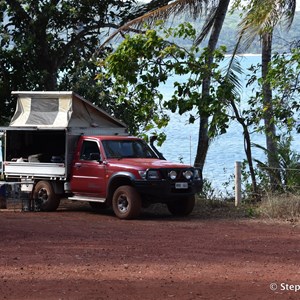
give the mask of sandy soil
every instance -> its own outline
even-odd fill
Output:
[[[144,213],[139,220],[123,221],[118,219],[109,211],[102,214],[95,214],[86,205],[71,207],[61,207],[55,213],[25,212],[0,210],[0,299],[7,299],[184,299],[300,299],[300,281],[300,225],[279,223],[261,220],[241,219],[204,218],[196,213],[185,219],[174,218],[166,213]]]

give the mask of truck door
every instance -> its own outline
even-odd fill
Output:
[[[72,169],[71,188],[74,194],[94,197],[98,197],[105,198],[106,196],[105,192],[106,182],[106,167],[101,161],[101,153],[97,141],[86,140],[82,142],[82,144],[79,159],[74,162]]]

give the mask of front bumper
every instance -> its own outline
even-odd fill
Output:
[[[138,192],[142,195],[149,196],[153,198],[165,200],[167,202],[170,198],[174,198],[174,197],[178,198],[183,197],[192,196],[199,192],[201,192],[203,184],[203,180],[197,180],[186,182],[187,186],[186,188],[176,187],[176,183],[180,183],[167,180],[135,180],[134,185]]]

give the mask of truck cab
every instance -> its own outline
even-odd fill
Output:
[[[133,218],[137,217],[142,206],[146,206],[150,204],[159,202],[166,203],[171,213],[178,215],[188,215],[192,211],[195,201],[195,194],[201,190],[202,186],[202,181],[201,170],[192,167],[187,165],[172,163],[160,158],[154,150],[149,147],[147,143],[137,137],[121,136],[84,136],[79,139],[78,146],[75,152],[72,168],[70,183],[70,191],[73,195],[70,199],[77,200],[90,201],[95,209],[111,205],[116,215],[120,218]]]

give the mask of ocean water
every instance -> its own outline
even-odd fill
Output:
[[[234,183],[234,177],[235,161],[243,161],[246,157],[244,149],[244,142],[241,125],[235,121],[231,121],[230,125],[226,133],[212,140],[207,156],[203,172],[203,177],[210,181],[213,187],[217,193],[233,193]],[[166,134],[167,138],[163,145],[158,148],[168,160],[176,162],[181,162],[193,165],[196,153],[198,140],[199,122],[196,121],[194,124],[188,124],[188,115],[172,114],[170,122],[167,127],[163,130]],[[246,89],[247,75],[249,73],[246,69],[261,62],[261,57],[256,55],[248,55],[239,58],[245,74],[240,77],[243,87],[241,98],[241,103],[245,103],[252,93],[253,86]],[[173,82],[177,79],[175,77],[160,88],[165,98],[171,96],[173,89]],[[265,136],[261,134],[251,134],[251,142],[265,146]],[[263,151],[252,147],[253,157],[262,161],[266,161]],[[294,143],[296,148],[300,145],[297,139]],[[179,79],[184,81],[184,78]],[[225,190],[225,185],[228,186]]]

